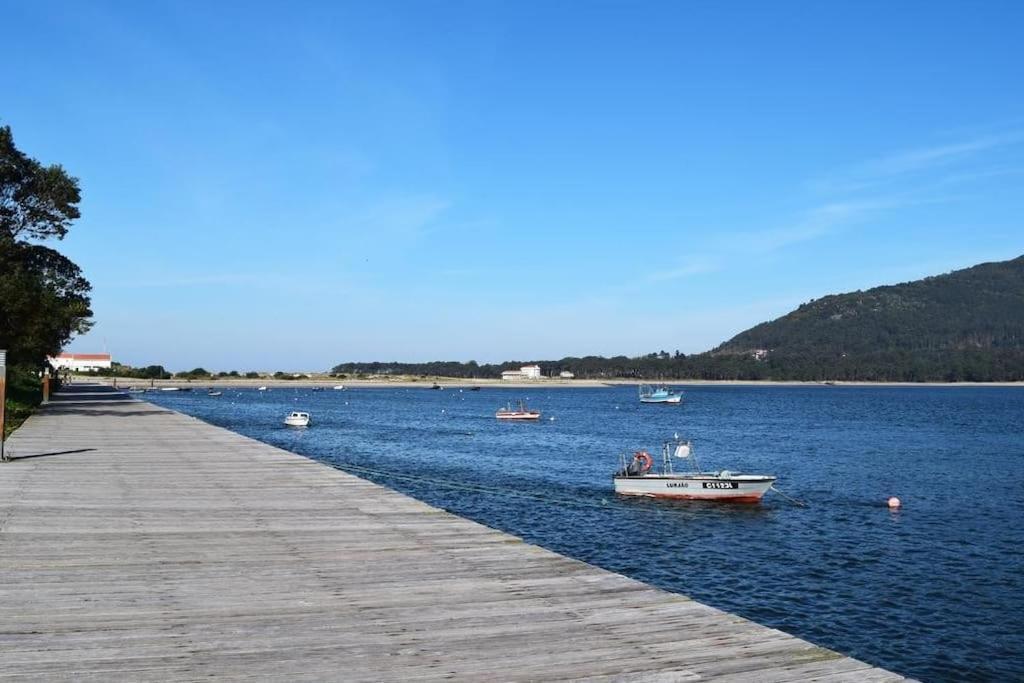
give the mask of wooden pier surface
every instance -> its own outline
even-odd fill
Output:
[[[0,465],[0,681],[103,681],[254,680],[293,681],[536,680],[577,679],[620,681],[891,681],[899,676],[688,599],[550,552],[311,460],[100,387],[76,385],[24,424],[8,442],[15,460]]]

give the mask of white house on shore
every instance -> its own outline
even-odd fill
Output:
[[[569,371],[561,371],[559,375],[560,379],[573,379],[575,374]]]
[[[61,353],[55,357],[48,357],[48,363],[58,370],[62,370],[66,369],[72,372],[87,372],[100,369],[110,369],[112,364],[112,359],[110,354]]]
[[[520,380],[535,380],[542,379],[541,368],[537,365],[521,366],[520,370],[507,370],[502,372],[502,379],[511,381]]]

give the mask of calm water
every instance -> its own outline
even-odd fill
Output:
[[[633,387],[594,389],[481,390],[373,389],[313,392],[308,389],[228,390],[218,399],[201,392],[150,392],[147,399],[274,445],[329,463],[537,544],[730,611],[924,681],[1024,679],[1024,390],[995,388],[699,387],[688,389],[684,406],[638,405]],[[675,432],[692,439],[704,468],[774,473],[782,490],[809,503],[803,509],[770,492],[760,507],[618,499],[609,488],[619,452],[645,447],[652,452]],[[545,414],[541,424],[497,423],[492,412],[507,401],[524,396]],[[316,424],[307,430],[284,428],[280,420],[292,409],[310,410]],[[883,502],[892,494],[904,500],[903,510],[890,512]]]

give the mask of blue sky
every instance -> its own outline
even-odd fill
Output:
[[[60,248],[81,265],[94,285],[95,329],[69,347],[79,351],[109,350],[122,362],[216,369],[322,369],[347,360],[502,360],[706,350],[742,330],[825,294],[902,281],[1024,253],[1024,39],[1024,4],[1016,2],[644,3],[611,2],[135,3],[35,3],[0,0],[4,29],[0,123],[12,126],[19,148],[45,162],[60,162],[82,181],[82,217]]]

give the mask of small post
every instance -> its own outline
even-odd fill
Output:
[[[49,367],[43,370],[42,383],[42,404],[46,405],[49,401],[50,391],[50,374]]]
[[[5,402],[6,398],[5,394],[6,390],[6,350],[0,350],[0,461],[6,461],[6,456],[4,452],[5,432]]]

